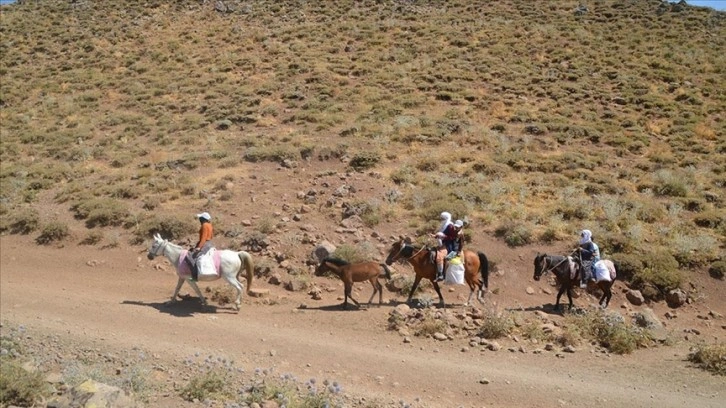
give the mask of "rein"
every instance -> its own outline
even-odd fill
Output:
[[[567,256],[566,256],[560,261],[549,268],[544,270],[545,271],[541,272],[540,276],[544,276],[548,273],[552,271],[558,266],[567,260],[570,255],[574,254],[577,250],[576,250],[572,252]],[[548,259],[552,257],[546,255],[543,259],[545,262],[545,264],[549,264],[549,263]]]

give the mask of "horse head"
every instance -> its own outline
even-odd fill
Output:
[[[159,252],[163,251],[163,247],[166,242],[163,238],[161,238],[160,234],[156,233],[153,237],[153,241],[151,246],[147,254],[147,258],[152,261],[156,256],[162,254]]]
[[[398,261],[408,260],[413,254],[414,247],[408,243],[405,239],[401,239],[393,244],[389,251],[388,255],[384,263],[389,266]]]
[[[534,274],[533,278],[535,281],[539,281],[545,270],[546,272],[546,263],[547,255],[538,253],[534,260]]]

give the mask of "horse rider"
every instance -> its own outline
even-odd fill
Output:
[[[187,254],[186,259],[190,266],[192,271],[192,281],[197,281],[199,272],[197,262],[198,257],[205,254],[213,247],[211,239],[213,238],[213,227],[211,223],[211,215],[207,212],[203,212],[196,215],[200,223],[199,235],[199,239],[196,245],[192,248],[191,248]]]
[[[445,237],[443,238],[443,242],[447,250],[447,255],[445,259],[448,260],[453,258],[463,251],[464,236],[462,228],[464,224],[462,220],[456,220],[453,224],[449,225],[444,232]]]
[[[592,232],[586,229],[581,231],[578,251],[579,249],[582,268],[580,288],[586,288],[588,280],[594,280],[594,274],[593,265],[600,260],[600,254],[599,247],[592,241]]]
[[[442,212],[440,215],[441,224],[437,230],[433,235],[437,240],[437,246],[435,260],[437,271],[435,282],[443,281],[445,279],[444,272],[444,261],[448,253],[448,249],[446,245],[446,236],[445,232],[447,228],[453,225],[451,220],[452,216],[449,212]]]

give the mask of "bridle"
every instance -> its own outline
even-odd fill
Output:
[[[425,249],[425,247],[421,247],[418,251],[407,257],[401,255],[403,250],[407,248],[407,247],[412,249],[414,250],[417,248],[412,245],[405,243],[403,243],[400,248],[399,251],[393,256],[397,259],[404,258],[407,260],[413,259],[415,257]]]
[[[156,243],[155,241],[155,243],[149,251],[148,255],[158,256],[163,254],[168,242],[167,240],[163,240],[158,246],[157,248]],[[158,251],[161,250],[161,252]]]

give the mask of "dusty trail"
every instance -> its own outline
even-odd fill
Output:
[[[171,306],[164,305],[176,283],[169,268],[159,271],[135,248],[102,250],[91,248],[64,250],[35,246],[16,238],[1,237],[0,242],[0,309],[2,321],[20,324],[70,339],[118,348],[144,347],[163,360],[181,360],[196,353],[227,356],[247,369],[274,367],[277,372],[290,372],[301,378],[311,377],[336,379],[348,394],[395,401],[399,399],[425,407],[554,407],[559,406],[582,407],[723,407],[726,403],[726,380],[687,366],[683,361],[686,351],[676,347],[645,350],[630,356],[608,356],[582,351],[559,358],[552,353],[532,354],[481,351],[471,348],[463,352],[466,341],[441,343],[428,339],[413,338],[413,343],[404,344],[399,334],[384,330],[390,306],[363,311],[344,311],[325,306],[339,302],[330,296],[321,302],[308,301],[306,295],[272,291],[272,296],[283,296],[271,306],[245,296],[240,314],[234,314],[230,308],[218,307],[202,312],[195,301],[183,301]],[[34,256],[20,257],[18,251],[31,247]],[[297,309],[302,301],[311,308]],[[490,384],[481,384],[480,379],[488,379]]]

